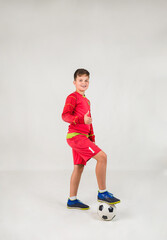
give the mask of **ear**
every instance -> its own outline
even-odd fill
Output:
[[[75,81],[74,79],[73,84],[76,85],[76,80]]]

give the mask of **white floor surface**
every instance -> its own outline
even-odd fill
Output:
[[[0,239],[5,240],[67,240],[111,239],[128,240],[141,240],[145,239],[150,240],[167,240],[167,176],[166,172],[132,171],[108,171],[107,178],[108,189],[117,197],[121,199],[121,203],[117,205],[117,216],[111,221],[101,221],[97,214],[97,186],[94,171],[85,169],[82,177],[78,194],[78,198],[90,206],[90,210],[84,211],[67,209],[66,205],[69,189],[69,181],[72,171],[0,171]]]

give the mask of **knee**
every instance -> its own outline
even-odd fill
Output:
[[[100,160],[102,162],[105,164],[107,164],[107,154],[106,153],[102,151],[101,153]]]
[[[80,165],[75,165],[74,167],[74,171],[79,172],[81,174],[82,173],[84,169],[84,165],[78,164]]]
[[[81,165],[80,168],[80,172],[82,173],[84,169],[84,165]]]

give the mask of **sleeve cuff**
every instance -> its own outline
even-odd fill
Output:
[[[81,117],[76,116],[73,121],[74,126],[75,125],[78,124],[84,124],[84,117],[85,116]]]
[[[83,124],[84,124],[84,116],[82,117],[78,117],[78,123]]]
[[[95,135],[91,135],[90,137],[89,135],[89,139],[93,142],[95,142]]]

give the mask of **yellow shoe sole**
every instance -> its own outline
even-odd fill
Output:
[[[109,205],[113,205],[121,202],[119,201],[110,203],[102,200],[98,200],[96,201],[100,202],[104,203],[102,202],[109,204]]]
[[[86,210],[91,209],[89,208],[85,208],[73,207],[69,207],[67,206],[68,209],[73,209]]]

